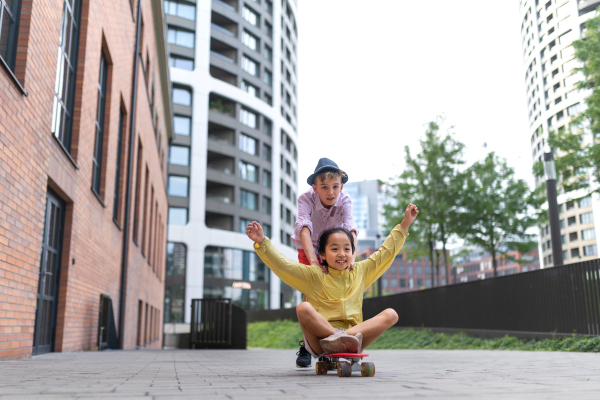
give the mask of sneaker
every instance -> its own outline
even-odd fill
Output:
[[[359,343],[359,345],[357,353],[361,353],[362,351],[362,343],[363,337],[362,333],[359,332],[354,335],[354,337],[358,339]]]
[[[306,349],[303,341],[300,341],[300,348],[298,352],[295,354],[298,356],[296,362],[296,366],[300,368],[304,368],[312,366],[311,365],[311,355]]]
[[[357,353],[361,344],[362,340],[360,341],[357,337],[353,336],[341,331],[340,331],[326,338],[320,340],[320,344],[325,354],[340,353]]]

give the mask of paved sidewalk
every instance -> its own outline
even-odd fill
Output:
[[[123,351],[59,353],[35,357],[29,360],[0,361],[0,400],[93,398],[120,399],[297,399],[326,398],[345,399],[416,398],[439,399],[572,399],[598,399],[600,395],[600,354],[548,352],[484,351],[376,350],[370,352],[370,360],[376,364],[375,377],[366,378],[355,372],[351,378],[339,378],[333,370],[326,376],[316,376],[314,368],[300,369],[294,367],[295,352],[291,350],[271,350],[253,349],[245,351],[189,350]]]

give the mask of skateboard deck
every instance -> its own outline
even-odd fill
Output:
[[[337,369],[337,373],[339,377],[347,377],[351,376],[353,371],[360,371],[362,376],[372,377],[375,373],[375,365],[370,362],[361,362],[363,357],[368,357],[368,354],[354,353],[333,353],[329,354],[324,354],[316,364],[316,373],[319,375],[326,375],[328,370]]]

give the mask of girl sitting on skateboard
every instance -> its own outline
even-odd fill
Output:
[[[255,252],[272,271],[288,285],[306,295],[307,301],[299,304],[296,308],[299,323],[304,334],[306,348],[315,359],[324,353],[358,353],[368,346],[385,331],[397,322],[399,315],[392,309],[387,309],[371,319],[363,322],[362,317],[363,294],[391,265],[395,257],[402,247],[408,235],[408,228],[418,215],[418,208],[410,203],[401,223],[394,228],[379,250],[363,261],[355,262],[353,270],[348,270],[355,248],[352,234],[344,228],[332,228],[323,232],[319,239],[318,250],[324,265],[328,267],[329,273],[325,274],[319,266],[303,264],[291,261],[278,251],[264,235],[263,230],[259,223],[254,221],[248,225],[247,236],[254,241]]]

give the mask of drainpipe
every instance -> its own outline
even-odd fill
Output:
[[[139,60],[141,25],[141,0],[138,0],[136,27],[136,38],[133,68],[132,95],[130,114],[129,154],[128,159],[127,175],[126,196],[123,235],[123,246],[121,272],[119,321],[119,335],[120,348],[124,349],[124,329],[125,313],[126,309],[125,305],[127,274],[127,269],[129,237],[131,190],[133,161],[135,138],[135,116],[137,96],[137,89]]]

